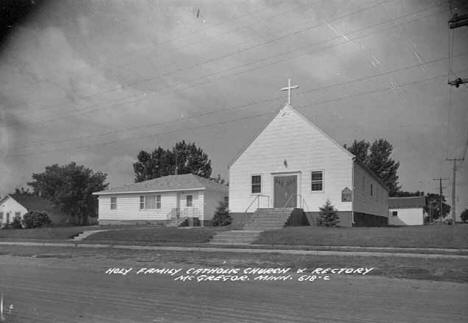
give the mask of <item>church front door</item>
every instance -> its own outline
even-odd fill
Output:
[[[291,175],[287,176],[274,176],[274,207],[277,208],[289,207],[291,208],[297,206],[297,175]]]

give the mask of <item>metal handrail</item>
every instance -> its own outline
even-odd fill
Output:
[[[297,200],[297,197],[301,197],[301,200],[299,201],[302,201],[302,195],[300,194],[294,194],[290,196],[284,204],[283,207],[284,209],[286,206],[290,201],[292,197],[296,197]]]
[[[258,203],[257,208],[259,208],[260,204],[260,197],[267,197],[268,199],[268,208],[270,204],[270,197],[269,195],[261,194],[257,194],[250,204],[249,205],[245,210],[244,213],[247,213],[248,210],[254,203],[256,200]]]
[[[286,206],[290,201],[293,197],[298,197],[300,198],[299,203],[300,201],[299,206],[300,208],[304,208],[304,205],[306,205],[308,209],[309,207],[306,202],[304,197],[300,194],[295,194],[291,195],[283,206],[284,209]]]
[[[304,204],[306,207],[307,205],[307,209],[309,209],[309,207],[307,203],[306,202],[305,198],[303,196],[302,199],[303,204],[301,205],[305,212]]]

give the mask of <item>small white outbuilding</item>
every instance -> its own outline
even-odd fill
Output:
[[[424,219],[427,215],[425,210],[426,202],[426,198],[423,196],[415,196],[411,197],[389,197],[389,225],[424,225]]]
[[[67,216],[56,207],[54,206],[52,202],[41,197],[29,194],[10,194],[0,200],[0,227],[3,227],[8,224],[12,223],[15,217],[22,218],[27,212],[32,211],[46,212],[53,224],[64,224],[70,222],[70,217]]]

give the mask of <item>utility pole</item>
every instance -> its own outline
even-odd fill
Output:
[[[452,17],[448,22],[450,30],[451,29],[453,29],[458,28],[464,26],[468,26],[468,14],[460,15],[459,15],[456,13],[454,13]]]
[[[463,158],[448,158],[445,160],[450,161],[454,162],[453,163],[452,183],[452,215],[453,225],[455,225],[456,221],[456,210],[455,206],[456,202],[456,175],[457,167],[456,162],[458,161],[462,161],[465,159]]]
[[[435,178],[434,181],[439,181],[439,217],[441,220],[443,216],[443,204],[442,200],[443,192],[442,181],[445,180],[449,180],[446,178]]]
[[[455,29],[464,26],[468,26],[468,14],[459,15],[455,12],[452,17],[448,22],[449,28],[451,29]],[[468,83],[468,78],[463,78],[459,77],[454,80],[449,80],[448,83],[449,85],[454,86],[457,88],[462,84],[464,84]]]
[[[468,78],[461,78],[459,77],[453,80],[449,80],[448,83],[449,85],[454,86],[457,88],[462,84],[464,84],[468,83]]]

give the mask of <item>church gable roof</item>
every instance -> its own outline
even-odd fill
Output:
[[[292,115],[309,126],[313,129],[318,132],[330,142],[336,146],[340,150],[350,158],[354,158],[354,155],[342,146],[305,116],[299,112],[290,105],[286,104],[283,108],[280,109],[273,119],[269,122],[267,126],[263,128],[251,142],[243,149],[236,156],[228,166],[231,167],[267,130],[274,124],[281,121],[280,119],[284,116],[288,114]]]

